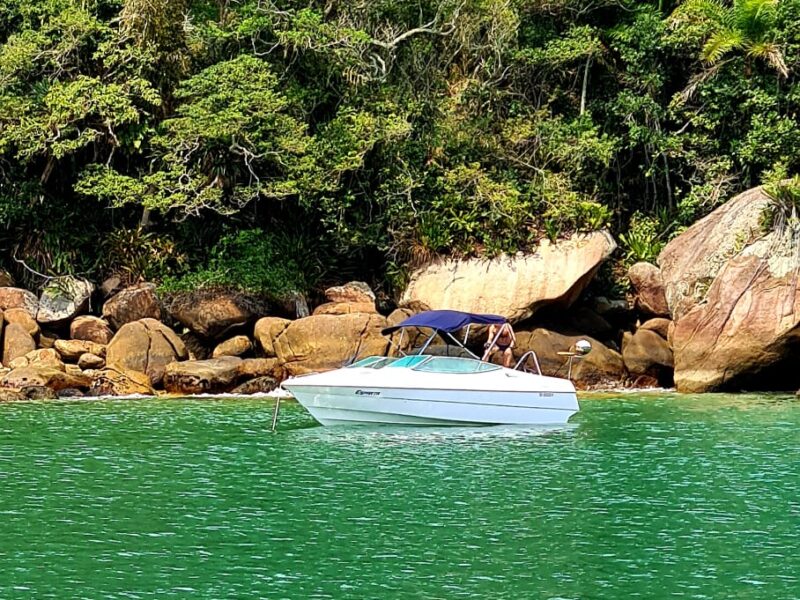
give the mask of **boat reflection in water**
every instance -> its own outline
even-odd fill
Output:
[[[385,336],[409,327],[429,329],[433,331],[418,354],[399,357],[371,356],[341,369],[291,378],[282,384],[322,425],[365,424],[474,426],[479,425],[564,425],[579,408],[575,388],[569,379],[543,376],[534,354],[535,372],[525,370],[526,354],[513,370],[482,361],[465,347],[470,325],[500,325],[506,319],[496,315],[479,315],[454,311],[426,311],[412,316],[396,326],[382,330]],[[465,356],[436,356],[424,353],[437,335],[448,344],[455,344]],[[463,342],[459,342],[452,334],[466,328]]]

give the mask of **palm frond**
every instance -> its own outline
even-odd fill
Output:
[[[756,58],[763,59],[779,73],[784,78],[788,77],[789,71],[782,52],[779,46],[772,42],[761,42],[753,44],[748,48],[747,55]]]
[[[735,27],[747,33],[750,38],[755,39],[759,39],[773,28],[777,14],[778,0],[736,0],[731,14],[734,15],[734,21]]]
[[[719,61],[724,55],[733,50],[741,48],[744,43],[744,37],[741,31],[725,28],[717,31],[710,36],[703,48],[701,54],[702,59],[708,63],[713,64]]]

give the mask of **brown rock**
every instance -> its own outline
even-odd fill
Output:
[[[278,359],[289,374],[296,375],[316,371],[338,368],[352,360],[368,356],[385,354],[388,348],[388,341],[381,334],[381,330],[387,325],[386,318],[380,315],[359,313],[344,315],[319,315],[293,321],[277,338],[274,345]]]
[[[75,340],[79,340],[88,341],[103,345],[107,345],[113,337],[113,333],[108,322],[106,320],[93,316],[79,316],[70,324],[70,337]]]
[[[772,212],[779,209],[761,188],[756,188],[734,198],[688,229],[668,244],[659,258],[671,308],[676,318],[671,338],[675,357],[675,383],[680,392],[695,392],[736,390],[795,390],[800,384],[800,372],[796,368],[796,352],[800,344],[800,287],[797,283],[797,264],[795,236],[790,217],[785,227],[776,226]]]
[[[80,377],[84,376],[83,370],[78,365],[74,364],[64,364],[64,371],[68,374],[76,377]]]
[[[792,261],[782,269],[779,264],[769,265],[775,258],[766,239],[764,249],[770,254],[764,258],[753,255],[743,255],[731,260],[719,273],[708,292],[706,304],[696,306],[676,322],[673,337],[676,385],[681,392],[696,392],[753,389],[771,390],[796,389],[800,380],[796,365],[796,349],[800,343],[800,297]]]
[[[185,346],[178,336],[170,329],[156,319],[144,319],[123,325],[115,335],[107,349],[106,364],[120,367],[125,370],[136,371],[149,375],[151,386],[156,386],[162,381],[166,367],[172,362],[186,360],[188,356]]]
[[[670,242],[659,255],[658,262],[664,282],[666,297],[673,319],[677,320],[705,299],[712,283],[729,260],[744,250],[754,240],[763,236],[762,223],[765,213],[772,201],[760,186],[737,196],[694,224]]]
[[[234,388],[230,393],[241,395],[247,395],[271,392],[278,387],[278,382],[274,377],[264,376],[246,382]]]
[[[82,369],[102,369],[105,365],[105,359],[100,356],[90,353],[82,354],[78,360],[78,367]]]
[[[95,286],[87,280],[69,276],[65,276],[51,281],[43,290],[39,300],[39,308],[35,318],[40,324],[62,323],[88,310],[92,293]]]
[[[212,358],[217,358],[221,356],[241,356],[249,352],[252,348],[252,344],[249,338],[244,335],[239,335],[217,345],[212,354]]]
[[[16,358],[23,357],[28,353],[36,349],[36,344],[33,338],[23,326],[17,323],[11,323],[6,326],[3,337],[3,358],[2,363],[8,365]]]
[[[248,359],[243,359],[239,369],[239,376],[242,378],[256,378],[266,376],[275,376],[279,368],[279,360],[272,358],[250,358]]]
[[[29,400],[54,400],[59,397],[56,391],[48,387],[35,385],[25,387],[20,390]]]
[[[26,309],[18,308],[13,308],[3,311],[3,317],[6,324],[16,323],[22,326],[29,334],[32,338],[37,339],[40,333],[40,329],[39,325],[30,313]]]
[[[125,289],[119,292],[106,301],[103,307],[102,315],[111,325],[115,329],[119,329],[125,324],[148,318],[157,320],[161,319],[161,304],[156,294],[156,286],[151,283],[144,283]]]
[[[290,320],[276,317],[263,317],[257,321],[254,330],[254,336],[260,347],[265,357],[272,358],[277,356],[274,347],[274,341],[288,326],[291,322]]]
[[[30,400],[22,391],[10,389],[4,389],[0,388],[0,403],[4,402],[25,401]]]
[[[32,386],[44,386],[56,391],[67,388],[76,388],[85,389],[91,384],[90,377],[73,375],[60,370],[42,366],[15,369],[3,377],[0,383],[3,387],[15,388],[19,389]]]
[[[92,372],[92,383],[90,389],[91,394],[97,396],[155,395],[155,393],[146,374],[135,371],[127,370],[118,366],[109,366],[102,370]]]
[[[584,339],[592,343],[592,350],[581,358],[573,358],[572,379],[579,388],[598,387],[619,387],[627,377],[627,372],[620,354],[588,336],[566,336],[540,327],[530,332],[522,331],[517,333],[517,344],[513,351],[515,360],[519,360],[527,351],[532,350],[536,352],[543,374],[548,376],[567,377],[569,368],[569,357],[557,353],[573,350],[577,341]],[[495,353],[495,359],[500,360],[499,353]],[[527,365],[532,369],[532,360]]]
[[[38,314],[39,304],[38,298],[32,293],[26,290],[20,288],[6,287],[0,287],[0,310],[5,310],[13,308],[24,308],[29,314],[34,315]]]
[[[252,299],[235,293],[222,292],[197,295],[175,300],[170,307],[170,313],[179,322],[193,332],[206,339],[219,339],[225,336],[231,329],[243,326],[255,320],[259,307],[254,304]]]
[[[54,348],[61,356],[63,360],[75,362],[84,354],[89,353],[94,354],[101,357],[106,355],[107,346],[101,345],[94,342],[82,340],[56,340],[54,344]]]
[[[362,302],[358,303],[352,302],[330,302],[318,306],[313,310],[313,315],[329,314],[336,315],[340,314],[363,313],[377,313],[376,307],[374,302]]]
[[[502,256],[491,260],[481,259],[447,259],[427,265],[414,272],[400,303],[418,301],[437,309],[451,309],[477,313],[488,313],[504,315],[514,322],[528,318],[544,305],[552,305],[563,308],[569,307],[580,295],[603,263],[617,247],[611,235],[604,230],[588,234],[581,234],[555,244],[543,241],[537,251],[528,255]]]
[[[668,317],[670,313],[665,294],[664,283],[659,268],[649,263],[643,262],[637,262],[628,270],[628,277],[636,292],[636,308],[644,314],[659,317]]]
[[[13,370],[19,368],[28,367],[30,363],[29,359],[26,357],[18,357],[8,362],[8,367]]]
[[[643,329],[653,331],[666,340],[668,340],[670,327],[673,322],[671,320],[663,318],[655,318],[647,321],[640,326],[640,329]]]
[[[664,385],[671,385],[673,368],[673,354],[666,340],[657,333],[646,329],[639,329],[634,334],[626,333],[623,338],[623,359],[626,367],[633,376],[646,375],[656,378]]]
[[[65,371],[65,366],[58,352],[54,349],[39,349],[28,353],[24,357],[27,362],[27,366],[40,366],[57,369],[58,370]]]
[[[367,304],[374,306],[376,297],[368,284],[358,281],[352,281],[342,285],[328,288],[325,292],[325,296],[330,303],[344,303]],[[374,312],[372,311],[363,311],[366,312]]]
[[[164,376],[164,387],[168,392],[178,394],[221,393],[230,391],[234,387],[239,376],[242,360],[237,357],[224,356],[218,358],[201,361],[187,361],[179,363],[172,363],[167,366]]]

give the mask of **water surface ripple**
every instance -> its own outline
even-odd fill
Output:
[[[800,404],[789,396],[588,396],[569,427],[552,430],[517,428],[451,429],[342,429],[317,427],[296,403],[282,409],[279,433],[268,433],[273,403],[268,399],[102,401],[0,404],[0,598],[610,598],[800,598]]]

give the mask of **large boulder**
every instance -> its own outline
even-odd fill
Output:
[[[243,359],[239,367],[239,374],[243,379],[250,378],[257,378],[267,376],[275,376],[279,374],[281,370],[279,361],[274,358],[249,358]]]
[[[94,284],[86,280],[70,276],[64,276],[51,281],[42,291],[39,301],[39,308],[35,319],[42,324],[63,323],[89,310],[91,296],[94,290]]]
[[[800,384],[800,372],[795,367],[797,353],[800,348],[800,288],[797,284],[796,232],[790,218],[783,228],[773,227],[771,218],[775,205],[760,187],[736,197],[685,231],[666,247],[659,259],[675,324],[671,336],[675,365],[675,384],[680,392],[696,392],[753,389],[758,390],[797,389]]]
[[[217,358],[199,361],[189,361],[178,363],[173,363],[167,366],[164,376],[164,387],[168,392],[178,394],[221,393],[231,391],[239,378],[242,359],[237,357],[224,356]]]
[[[374,302],[329,302],[318,306],[313,310],[313,315],[330,314],[332,315],[358,313],[378,313]]]
[[[63,371],[66,371],[65,365],[60,356],[54,349],[40,349],[31,351],[24,356],[16,358],[10,362],[7,366],[12,369],[27,367],[32,366],[36,367],[43,366]]]
[[[515,361],[520,359],[529,350],[535,351],[543,374],[548,376],[567,377],[569,369],[569,357],[559,353],[574,350],[576,342],[584,338],[592,344],[591,352],[581,357],[572,359],[572,379],[578,388],[617,387],[623,384],[627,378],[627,372],[621,355],[591,337],[575,335],[565,335],[542,328],[538,328],[529,332],[525,331],[517,332],[517,344],[513,351]],[[533,369],[533,360],[528,360],[527,366]],[[500,361],[499,353],[494,353],[494,360]]]
[[[78,316],[70,325],[70,338],[77,340],[89,341],[103,345],[107,345],[113,337],[113,333],[108,322],[104,319],[93,316]]]
[[[105,359],[101,356],[90,353],[84,353],[79,358],[77,364],[82,370],[91,370],[102,369],[105,365]]]
[[[106,351],[106,363],[111,366],[117,366],[127,370],[136,371],[147,374],[153,387],[161,383],[166,368],[171,362],[187,360],[188,353],[182,341],[174,332],[159,321],[147,318],[123,325],[113,338]]]
[[[7,324],[16,323],[22,326],[34,339],[38,339],[40,333],[40,329],[39,325],[33,316],[24,308],[12,308],[6,310],[2,313],[3,319]]]
[[[622,356],[626,367],[633,376],[645,375],[654,378],[662,385],[671,386],[674,362],[673,354],[666,339],[654,331],[641,328],[632,334],[626,332],[623,338]]]
[[[363,282],[357,281],[352,281],[342,285],[328,288],[325,292],[325,296],[330,303],[351,303],[370,304],[374,305],[376,297],[369,285]]]
[[[146,374],[136,371],[127,370],[117,365],[111,365],[101,370],[85,372],[93,377],[90,389],[90,395],[99,396],[155,395],[155,393]]]
[[[201,293],[173,299],[169,308],[172,317],[193,332],[206,339],[220,339],[233,329],[253,322],[259,312],[263,312],[263,307],[259,306],[257,302],[246,296],[232,292],[220,292],[218,293]]]
[[[528,318],[541,307],[547,305],[570,306],[584,290],[603,262],[610,256],[617,246],[610,234],[604,230],[588,234],[576,234],[572,238],[554,243],[544,240],[535,253],[500,257],[493,259],[447,259],[429,264],[415,271],[402,297],[402,302],[418,301],[437,309],[450,309],[476,313],[491,313],[505,316],[514,322]]]
[[[0,310],[4,311],[11,308],[20,308],[24,309],[31,315],[37,315],[39,307],[39,301],[35,294],[29,291],[20,288],[8,287],[0,287]]]
[[[113,296],[105,302],[102,313],[103,317],[109,322],[114,329],[118,329],[128,323],[148,318],[157,320],[161,319],[161,304],[156,292],[156,284],[148,283],[143,283],[138,285],[124,289]]]
[[[254,336],[265,357],[269,358],[273,358],[277,356],[274,347],[274,340],[288,327],[291,322],[290,320],[276,317],[263,317],[256,322],[254,330]]]
[[[653,318],[643,323],[640,327],[641,329],[653,331],[662,337],[663,339],[668,340],[670,336],[669,335],[670,327],[671,329],[673,323],[671,320],[663,318]]]
[[[212,358],[217,358],[221,356],[241,356],[251,351],[252,347],[252,343],[246,335],[239,335],[218,344],[215,348],[212,354]]]
[[[800,374],[796,367],[796,358],[800,345],[800,300],[794,267],[788,264],[782,269],[776,264],[771,267],[769,257],[742,255],[728,262],[712,283],[704,304],[696,306],[676,322],[672,338],[675,355],[675,382],[679,391],[688,392],[751,389],[797,389],[800,385]]]
[[[6,326],[3,335],[3,346],[2,361],[4,365],[8,365],[14,360],[18,358],[23,357],[30,352],[36,350],[36,342],[24,326],[17,323],[11,323]]]
[[[20,389],[35,386],[42,386],[57,391],[68,388],[87,389],[91,383],[90,377],[83,375],[70,374],[58,369],[45,366],[30,366],[13,370],[4,376],[0,382],[1,387]]]
[[[76,362],[84,354],[90,353],[102,357],[106,356],[107,346],[84,340],[56,340],[54,344],[54,348],[60,355],[64,361]]]
[[[356,313],[343,315],[320,315],[308,317],[291,322],[277,338],[274,343],[276,354],[288,374],[295,375],[338,368],[354,360],[368,356],[385,354],[388,348],[388,341],[381,334],[381,330],[387,326],[386,318],[377,314]]]
[[[242,395],[261,394],[271,392],[277,388],[278,382],[275,378],[268,376],[264,376],[244,382],[231,390],[232,394]]]
[[[670,315],[665,293],[663,280],[660,269],[656,266],[646,262],[638,262],[631,266],[628,272],[629,279],[636,293],[636,308],[646,315],[657,317],[666,317]]]
[[[670,242],[662,251],[657,260],[663,279],[666,299],[673,318],[677,320],[698,304],[705,300],[712,283],[731,257],[736,256],[751,242],[763,236],[764,215],[773,202],[760,186],[737,196],[694,224]]]

